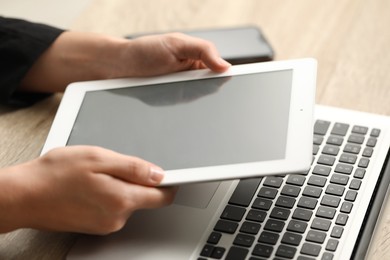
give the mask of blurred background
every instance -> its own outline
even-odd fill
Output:
[[[54,0],[36,0],[32,1],[24,0],[0,0],[0,15],[21,18],[43,23],[51,24],[51,25],[63,28],[68,28],[77,16],[90,4],[91,0],[68,0],[64,1]]]
[[[259,26],[275,51],[275,60],[309,57],[318,58],[319,65],[318,72],[317,103],[383,114],[390,114],[390,107],[384,104],[388,103],[387,88],[382,87],[385,82],[390,80],[388,70],[390,62],[390,31],[387,27],[390,22],[390,0],[360,0],[340,1],[334,0],[322,1],[300,0],[289,1],[281,0],[248,0],[244,1],[232,0],[81,0],[60,1],[56,0],[0,0],[0,15],[19,17],[46,23],[63,28],[104,33],[122,37],[129,34],[182,30],[217,28],[233,26],[254,25]],[[360,99],[360,102],[352,103],[353,99]]]

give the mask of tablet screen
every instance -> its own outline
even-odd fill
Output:
[[[293,71],[288,69],[283,70],[225,77],[211,78],[105,90],[87,91],[66,145],[84,144],[101,146],[122,153],[139,157],[154,163],[167,170],[213,166],[285,159],[292,79]]]

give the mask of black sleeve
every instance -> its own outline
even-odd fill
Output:
[[[12,105],[28,105],[45,96],[45,94],[29,93],[19,93],[15,91],[28,71],[39,57],[54,41],[63,31],[63,30],[42,24],[34,23],[22,20],[2,17],[0,15],[0,103]]]

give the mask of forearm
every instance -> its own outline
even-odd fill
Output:
[[[116,76],[115,65],[122,49],[127,49],[122,45],[130,44],[128,40],[90,33],[72,32],[63,32],[57,39],[42,55],[35,63],[29,71],[21,83],[20,90],[25,90],[39,92],[59,92],[64,91],[65,87],[72,82],[90,80],[111,78]]]

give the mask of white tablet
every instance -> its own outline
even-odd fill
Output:
[[[214,73],[206,69],[181,72],[163,76],[143,78],[131,78],[73,83],[66,90],[42,151],[42,154],[55,147],[74,145],[91,145],[104,147],[125,154],[140,157],[162,167],[167,173],[161,185],[168,185],[278,174],[296,173],[308,170],[312,159],[313,115],[316,80],[316,61],[312,59],[295,60],[258,63],[233,66],[225,73]]]

